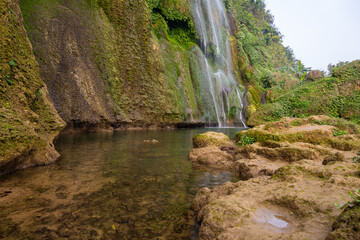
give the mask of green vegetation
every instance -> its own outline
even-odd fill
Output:
[[[250,137],[246,135],[242,135],[239,141],[237,141],[237,145],[241,147],[242,147],[253,144],[255,142],[255,138]]]
[[[347,135],[350,134],[346,131],[337,129],[334,129],[333,132],[333,136],[338,136]]]
[[[280,33],[274,25],[274,18],[267,9],[263,0],[251,1],[253,0],[244,0],[240,1],[234,0],[226,0],[225,4],[228,10],[233,13],[234,19],[237,26],[235,34],[236,48],[232,56],[237,56],[236,61],[236,73],[242,84],[248,88],[247,99],[248,106],[246,110],[248,119],[261,105],[259,101],[263,98],[263,93],[267,92],[267,100],[270,101],[275,99],[286,90],[291,88],[298,83],[308,69],[303,66],[301,62],[296,60],[291,48],[282,46],[282,37]]]
[[[196,33],[194,25],[191,14],[190,3],[188,0],[176,0],[172,1],[164,0],[146,0],[147,3],[151,12],[151,16],[152,20],[153,28],[158,38],[165,38],[170,42],[175,44],[179,44],[186,49],[192,45],[196,42]]]
[[[319,115],[321,114],[339,118],[344,118],[358,124],[360,123],[360,88],[357,86],[360,79],[360,61],[355,61],[338,69],[334,72],[332,77],[328,77],[316,82],[307,82],[298,84],[296,87],[283,94],[271,103],[263,106],[254,114],[250,117],[249,122],[250,125],[254,125],[269,121],[276,121],[283,117],[307,117],[313,115]]]
[[[355,190],[354,192],[350,191],[349,193],[349,197],[352,199],[343,205],[341,206],[338,205],[340,204],[335,203],[335,206],[338,208],[343,209],[347,207],[354,207],[355,205],[360,203],[360,189]]]

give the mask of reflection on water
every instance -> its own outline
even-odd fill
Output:
[[[286,217],[283,215],[279,213],[279,210],[275,210],[268,208],[263,207],[256,210],[254,216],[255,221],[262,224],[265,224],[265,227],[276,232],[287,232],[289,231],[293,228],[290,224],[290,220]]]
[[[235,180],[233,175],[227,172],[209,172],[193,168],[187,159],[187,155],[192,147],[192,135],[210,130],[221,131],[232,137],[239,129],[222,129],[163,130],[151,131],[122,131],[107,133],[62,135],[57,141],[56,146],[61,155],[59,161],[49,166],[30,169],[18,172],[0,181],[0,239],[57,239],[61,238],[82,239],[188,239],[193,237],[196,228],[190,207],[197,190],[203,187],[213,187],[228,181]],[[153,139],[158,141],[144,142]]]

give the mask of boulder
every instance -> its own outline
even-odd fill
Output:
[[[306,76],[306,79],[312,81],[316,81],[321,79],[324,78],[324,74],[321,71],[317,70],[313,70],[309,72],[308,72]]]
[[[205,133],[196,135],[193,139],[193,147],[195,148],[199,148],[211,146],[215,146],[219,147],[225,145],[233,145],[233,143],[229,138],[229,137],[222,133],[214,132],[213,132],[210,131]]]
[[[218,147],[212,146],[207,146],[209,147],[199,148],[195,148],[191,151],[189,155],[189,159],[193,164],[206,166],[215,169],[221,169],[230,170],[232,165],[234,161],[234,157],[228,153],[219,149]]]

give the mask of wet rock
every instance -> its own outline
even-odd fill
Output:
[[[351,123],[330,118],[326,116],[314,116],[306,119],[294,118],[284,118],[279,121],[264,125],[260,125],[246,131],[242,131],[236,134],[234,141],[237,142],[244,136],[250,137],[264,146],[267,146],[271,148],[277,147],[275,143],[299,143],[299,142],[328,147],[343,151],[351,151],[360,148],[360,141],[356,138],[359,128]],[[337,129],[342,129],[352,134],[345,137],[341,136],[334,136],[333,131]]]
[[[309,146],[301,144],[287,144],[282,147],[274,148],[263,147],[259,144],[255,144],[237,149],[236,156],[237,159],[246,158],[256,158],[257,156],[261,156],[271,160],[272,161],[278,160],[288,162],[293,162],[298,161],[304,159],[310,159],[315,160],[319,159],[319,154],[314,150],[309,147]]]
[[[229,138],[229,137],[222,133],[212,132],[207,132],[205,133],[196,135],[193,139],[193,147],[195,148],[199,148],[211,146],[216,146],[220,147],[224,145],[234,145],[234,144]]]
[[[193,164],[202,165],[217,169],[231,169],[231,167],[234,161],[234,157],[226,152],[221,150],[217,147],[213,146],[209,146],[209,147],[198,148],[194,148],[190,153],[189,155],[189,159]]]
[[[325,239],[333,223],[333,219],[337,217],[341,211],[334,206],[334,201],[343,204],[348,198],[348,191],[360,184],[360,180],[356,175],[356,165],[348,162],[337,162],[331,165],[324,166],[319,161],[303,160],[286,165],[278,170],[272,177],[262,176],[235,183],[227,183],[222,186],[211,189],[203,189],[199,191],[193,203],[193,207],[201,224],[199,232],[199,239],[290,239]]]

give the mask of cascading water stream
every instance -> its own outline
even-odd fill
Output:
[[[245,121],[242,113],[243,103],[239,86],[233,75],[232,60],[230,42],[230,29],[224,7],[221,0],[193,0],[192,5],[195,26],[199,37],[201,50],[195,50],[198,60],[199,69],[203,72],[199,78],[201,88],[207,88],[200,91],[204,94],[201,99],[201,104],[203,109],[204,121],[212,122],[216,122],[219,127],[225,127],[231,125],[241,125],[246,127]]]

